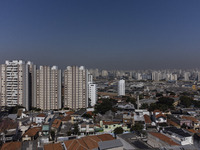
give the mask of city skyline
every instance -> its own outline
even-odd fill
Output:
[[[142,69],[156,69],[179,68],[184,69],[197,68],[200,61],[198,57],[200,53],[200,46],[199,42],[200,36],[199,32],[200,22],[198,18],[200,13],[199,7],[200,1],[171,1],[161,1],[157,0],[151,1],[101,1],[101,2],[86,0],[88,1],[46,1],[0,1],[0,18],[1,22],[0,27],[0,61],[1,65],[5,60],[30,60],[38,64],[50,66],[56,65],[63,69],[67,66],[82,65],[88,68],[111,69],[129,70]]]

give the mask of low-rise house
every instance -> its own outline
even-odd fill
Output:
[[[122,142],[123,146],[124,149],[127,150],[136,150],[143,149],[148,150],[146,149],[151,149],[151,147],[143,141],[147,141],[146,137],[144,136],[138,136],[137,134],[133,133],[126,133],[124,134],[119,134],[117,135],[117,139],[118,139]]]
[[[145,128],[145,129],[152,128],[156,128],[156,125],[154,121],[153,123],[151,119],[150,116],[145,114],[144,116]]]
[[[12,142],[4,143],[2,147],[1,146],[1,150],[21,150],[22,148],[22,143],[17,141],[18,142]]]
[[[169,126],[173,126],[179,128],[180,128],[180,125],[173,121],[169,119],[167,119],[167,123]]]
[[[101,135],[96,135],[83,137],[79,139],[73,139],[69,140],[59,143],[53,143],[44,145],[44,150],[99,150],[103,148],[107,147],[107,149],[113,149],[121,148],[119,143],[118,143],[119,141],[114,139],[110,134],[103,134]],[[111,141],[108,143],[104,143],[99,145],[100,142],[104,142],[105,141]],[[112,145],[113,143],[113,147]],[[120,150],[122,149],[118,149]]]
[[[102,141],[107,141],[114,140],[114,139],[111,135],[107,134],[101,134],[103,135],[99,135],[87,136],[80,139],[69,140],[64,142],[64,146],[66,149],[64,150],[80,149],[88,150],[92,150],[94,149],[98,150],[99,145],[97,144]]]
[[[184,116],[180,117],[183,119],[190,120],[192,123],[193,127],[195,130],[199,130],[200,124],[199,119],[198,121],[195,117],[189,116]]]
[[[74,112],[76,113],[71,114],[71,122],[73,123],[77,123],[83,120],[83,117],[82,117],[86,112],[86,110],[84,109],[79,109],[81,110]]]
[[[187,132],[182,129],[179,129],[175,127],[167,127],[163,129],[163,133],[169,136],[175,140],[176,140],[177,143],[181,145],[184,145],[193,144],[193,139],[192,135],[191,135]]]
[[[84,121],[84,123],[77,125],[79,126],[79,130],[81,134],[87,135],[90,134],[94,134],[94,124],[85,123]]]
[[[56,135],[60,130],[62,125],[62,121],[59,119],[55,119],[52,124],[51,129],[51,130],[55,131]]]
[[[145,113],[146,115],[150,115],[149,111],[148,111],[145,109],[138,109],[140,110],[135,110],[134,115],[134,124],[138,122],[144,124],[145,126],[145,121],[144,117]]]
[[[100,127],[102,127],[104,132],[111,133],[113,132],[115,128],[120,127],[121,127],[125,130],[123,131],[128,131],[128,128],[126,126],[122,126],[124,125],[120,122],[105,121],[100,121]]]
[[[153,121],[159,124],[160,123],[166,123],[167,121],[167,117],[168,116],[164,115],[164,113],[159,110],[154,110],[153,115],[152,113],[152,117]]]
[[[135,109],[134,105],[132,103],[128,103],[123,102],[119,103],[115,106],[119,109],[129,111],[134,111]]]
[[[65,115],[67,116],[64,116],[61,118],[62,124],[69,122],[71,120],[71,116],[69,115]]]
[[[37,123],[41,123],[45,122],[46,114],[42,113],[40,115],[39,113],[36,117],[36,123],[39,124]]]
[[[184,125],[190,128],[193,128],[193,124],[191,120],[186,119],[182,118],[178,115],[177,116],[173,115],[168,115],[168,118],[172,121],[179,125],[180,127]]]
[[[177,146],[180,145],[172,140],[172,139],[165,135],[161,133],[155,132],[149,132],[148,134],[148,138],[147,143],[154,148],[159,148],[165,146]]]
[[[22,119],[28,117],[28,115],[26,111],[25,113],[25,108],[20,108],[22,109],[18,109],[17,113],[17,117],[18,119]]]
[[[40,127],[33,127],[35,128],[31,128],[26,131],[23,135],[22,137],[22,141],[29,141],[37,139],[41,134],[41,132],[42,128]]]
[[[156,115],[155,116],[155,122],[158,123],[166,123],[167,122],[167,118],[166,115],[165,115],[161,113]]]
[[[17,140],[18,129],[10,129],[6,131],[5,134],[5,142],[9,142],[12,141]]]
[[[134,123],[134,114],[132,113],[124,113],[123,116],[123,124],[130,125]]]

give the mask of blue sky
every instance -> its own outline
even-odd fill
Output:
[[[195,68],[200,66],[200,8],[200,0],[104,0],[72,0],[70,1],[64,0],[2,0],[0,2],[0,62],[2,63],[6,60],[19,59],[30,60],[39,65],[58,65],[61,69],[69,65],[83,65],[89,68],[112,69],[149,69],[172,68]]]

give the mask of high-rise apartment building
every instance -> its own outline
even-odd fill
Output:
[[[121,79],[123,80],[119,80],[118,83],[118,95],[120,96],[124,96],[125,94],[125,80]]]
[[[152,80],[155,81],[160,81],[161,77],[161,73],[159,72],[154,71],[153,73],[152,71]]]
[[[90,104],[92,107],[96,104],[97,100],[97,85],[92,83],[89,83],[88,86],[88,97],[90,100]]]
[[[34,91],[35,91],[34,94],[33,106],[39,108],[43,110],[58,109],[62,108],[61,107],[61,70],[59,70],[57,66],[50,67],[48,66],[40,66],[38,70],[36,72],[36,77]]]
[[[82,65],[81,67],[75,66],[68,66],[65,71],[64,74],[64,107],[72,108],[73,109],[84,108],[88,107],[88,71]]]
[[[31,62],[25,63],[24,61],[20,60],[14,60],[12,61],[5,61],[5,64],[2,64],[0,67],[0,106],[14,106],[19,105],[24,106],[28,111],[29,109],[31,104],[30,103],[31,99],[32,87],[31,88],[32,79],[30,74],[31,74],[33,68],[33,64]]]
[[[190,72],[184,72],[184,81],[189,81]]]
[[[97,100],[97,85],[93,83],[93,75],[92,74],[88,74],[88,98],[90,99],[87,99],[91,101],[88,101],[88,106],[94,106],[96,104]]]

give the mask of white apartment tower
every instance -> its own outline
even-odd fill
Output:
[[[61,70],[59,70],[57,66],[50,67],[48,66],[40,66],[38,70],[36,72],[36,77],[35,90],[34,97],[33,106],[39,108],[43,110],[58,109],[62,108],[61,107]]]
[[[125,94],[125,80],[121,79],[123,80],[119,80],[118,83],[118,96],[124,96]]]
[[[30,107],[31,95],[31,78],[30,73],[33,65],[31,62],[25,63],[24,61],[20,60],[15,60],[11,61],[5,61],[5,64],[2,64],[0,67],[0,106],[14,106],[19,105],[24,106],[28,111]]]
[[[85,108],[88,107],[88,71],[83,66],[77,67],[79,66],[68,66],[65,71],[64,74],[64,107],[67,107],[73,109]]]
[[[189,81],[190,72],[185,72],[184,75],[184,81]]]
[[[90,104],[92,107],[96,104],[97,100],[97,85],[92,83],[89,83],[88,88],[88,96],[91,101]]]
[[[90,102],[88,102],[88,105],[92,106],[92,107],[96,104],[97,100],[97,85],[93,83],[93,75],[92,74],[88,74],[88,97],[90,100]]]
[[[152,71],[152,80],[155,81],[160,81],[161,77],[161,73],[159,72],[154,71],[153,73]]]

